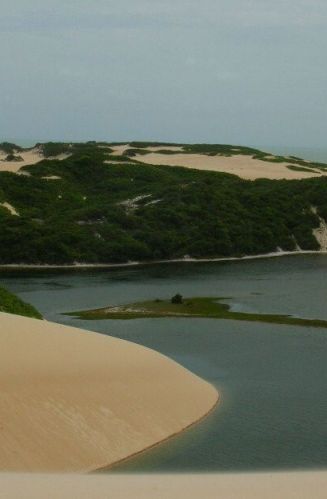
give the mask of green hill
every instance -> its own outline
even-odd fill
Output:
[[[42,159],[38,164],[21,169],[28,175],[23,175],[2,171],[0,162],[0,264],[23,263],[36,264],[103,263],[121,263],[129,260],[148,261],[162,259],[182,258],[186,255],[197,258],[251,255],[271,252],[277,249],[292,251],[299,247],[304,250],[318,250],[319,246],[312,231],[319,226],[321,218],[327,220],[327,177],[299,180],[265,180],[247,181],[232,175],[174,167],[145,165],[136,161],[128,151],[121,156],[113,154],[112,144],[90,142],[85,144],[40,144],[45,156],[67,152],[72,155],[63,161]],[[199,145],[189,146],[183,145],[185,151],[207,154],[246,154],[263,158],[267,154],[254,149],[228,146]],[[148,143],[130,143],[131,149],[142,150]],[[303,162],[306,166],[324,169],[326,165]],[[302,160],[287,158],[288,162],[300,165]],[[17,214],[13,214],[3,203],[7,203],[15,209]],[[285,161],[282,157],[276,156],[272,162]]]

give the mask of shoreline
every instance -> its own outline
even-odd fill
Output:
[[[228,257],[206,258],[188,258],[161,260],[143,261],[132,261],[121,263],[79,263],[77,262],[73,264],[27,264],[23,263],[7,264],[0,264],[0,270],[67,270],[100,269],[114,269],[144,266],[148,266],[162,264],[185,263],[205,263],[218,262],[241,261],[275,258],[288,256],[309,255],[327,255],[327,251],[322,250],[318,251],[312,250],[301,250],[297,251],[280,251],[254,255],[247,255],[240,257]]]
[[[149,451],[156,448],[162,444],[168,442],[191,429],[195,426],[203,421],[208,417],[216,410],[220,403],[222,398],[221,393],[217,391],[217,399],[213,406],[204,414],[197,420],[189,424],[179,431],[173,434],[158,442],[153,444],[148,447],[141,450],[116,462],[109,465],[102,466],[93,470],[91,470],[87,473],[92,474],[105,473],[105,472],[113,470],[121,464],[133,459],[145,452]],[[214,385],[208,382],[215,389]]]

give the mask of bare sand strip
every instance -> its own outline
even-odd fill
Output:
[[[139,452],[174,435],[202,418],[216,405],[218,396],[214,387],[166,357],[142,346],[107,336],[47,322],[0,313],[0,469],[4,471],[83,472],[110,465]]]
[[[2,202],[4,203],[0,203],[0,207],[2,207],[8,210],[11,214],[11,215],[15,216],[19,216],[19,214],[15,208],[10,204],[7,202]]]
[[[169,154],[169,155],[152,152],[146,155],[137,155],[132,158],[146,164],[156,165],[177,166],[201,170],[229,173],[236,175],[244,179],[253,180],[260,178],[275,179],[285,179],[289,180],[310,178],[323,176],[327,174],[317,170],[311,172],[291,170],[287,167],[288,163],[277,163],[255,159],[247,155],[237,155],[229,157],[221,156],[209,156],[202,154]]]
[[[318,250],[306,250],[284,251],[277,251],[268,253],[253,255],[247,255],[240,257],[199,258],[186,257],[179,259],[162,260],[142,261],[130,261],[126,263],[87,263],[77,262],[73,264],[27,264],[23,263],[11,264],[0,264],[0,270],[44,270],[48,269],[59,270],[69,270],[90,269],[108,269],[155,265],[159,264],[188,263],[200,263],[220,262],[237,261],[263,259],[303,255],[327,255],[327,246],[326,249]]]
[[[14,173],[23,174],[20,170],[23,166],[33,165],[45,159],[43,154],[41,153],[39,148],[35,147],[35,148],[29,150],[23,151],[19,151],[15,152],[16,155],[21,157],[23,161],[6,161],[6,154],[0,152],[0,172],[5,171]],[[45,158],[49,160],[55,159],[58,160],[63,160],[68,158],[71,154],[61,154],[54,157]]]
[[[313,472],[281,473],[218,474],[152,475],[68,475],[34,475],[8,474],[0,475],[1,499],[102,499],[106,498],[123,499],[197,499],[201,498],[210,499],[325,499],[327,487],[327,472]]]

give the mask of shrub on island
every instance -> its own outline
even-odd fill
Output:
[[[171,303],[174,304],[182,304],[183,302],[183,298],[181,294],[178,293],[171,298]]]

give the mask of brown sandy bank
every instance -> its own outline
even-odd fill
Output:
[[[213,387],[163,355],[141,346],[115,338],[47,322],[0,313],[0,471],[87,471],[109,465],[143,450],[179,432],[203,417],[217,403],[217,392]]]
[[[3,499],[102,499],[106,498],[127,499],[242,499],[325,499],[327,487],[327,472],[299,472],[295,473],[211,474],[177,475],[103,475],[99,476],[83,475],[34,475],[8,474],[0,475],[0,485]]]

